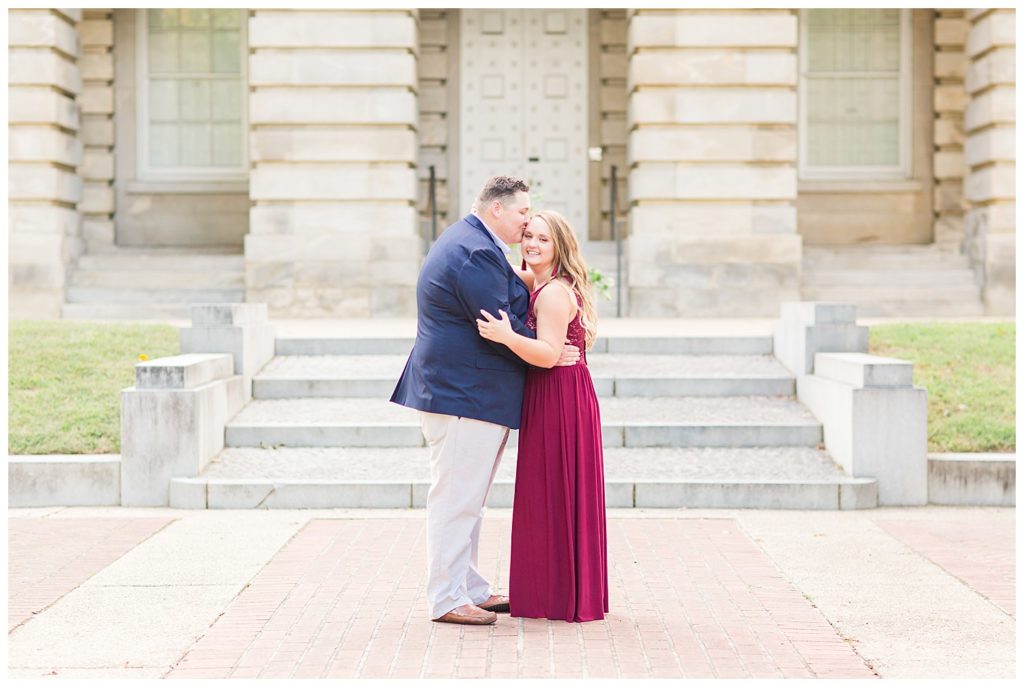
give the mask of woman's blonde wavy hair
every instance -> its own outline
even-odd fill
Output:
[[[579,243],[573,230],[564,216],[552,210],[540,210],[532,216],[542,218],[550,230],[554,249],[553,274],[568,280],[580,297],[582,304],[581,323],[585,331],[585,349],[590,350],[596,338],[597,317],[593,297],[588,267],[581,254]]]

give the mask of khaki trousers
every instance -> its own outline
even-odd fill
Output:
[[[486,500],[509,435],[509,427],[467,418],[420,411],[421,427],[430,451],[431,484],[427,496],[427,561],[428,573],[426,593],[431,618],[437,618],[464,604],[477,604],[486,601],[492,593],[490,584],[478,571],[478,547]]]

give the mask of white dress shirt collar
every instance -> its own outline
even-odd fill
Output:
[[[496,241],[500,249],[507,255],[510,251],[510,247],[496,234],[476,212],[472,213],[483,225]]]

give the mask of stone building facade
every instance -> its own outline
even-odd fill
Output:
[[[12,317],[60,317],[93,302],[114,314],[120,297],[164,303],[235,298],[268,303],[272,315],[286,317],[412,316],[418,265],[435,232],[466,212],[485,177],[502,171],[532,181],[536,206],[560,209],[570,218],[594,265],[615,272],[611,179],[615,169],[615,231],[621,240],[623,316],[775,316],[781,300],[897,294],[893,312],[913,298],[934,311],[1011,314],[1015,298],[1015,14],[1012,9],[814,10],[253,10],[11,9],[9,19],[9,312]],[[118,260],[137,266],[137,289]],[[228,259],[238,265],[237,283],[229,284]],[[924,267],[910,280],[906,265]]]

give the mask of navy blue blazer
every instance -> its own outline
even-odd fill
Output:
[[[478,218],[470,214],[447,228],[428,252],[417,280],[417,333],[413,349],[391,398],[391,402],[424,411],[470,418],[518,429],[520,424],[522,398],[527,365],[506,346],[481,338],[476,325],[482,308],[497,317],[499,309],[506,312],[516,332],[534,338],[536,334],[525,326],[530,294],[526,286],[513,269],[495,240]]]

